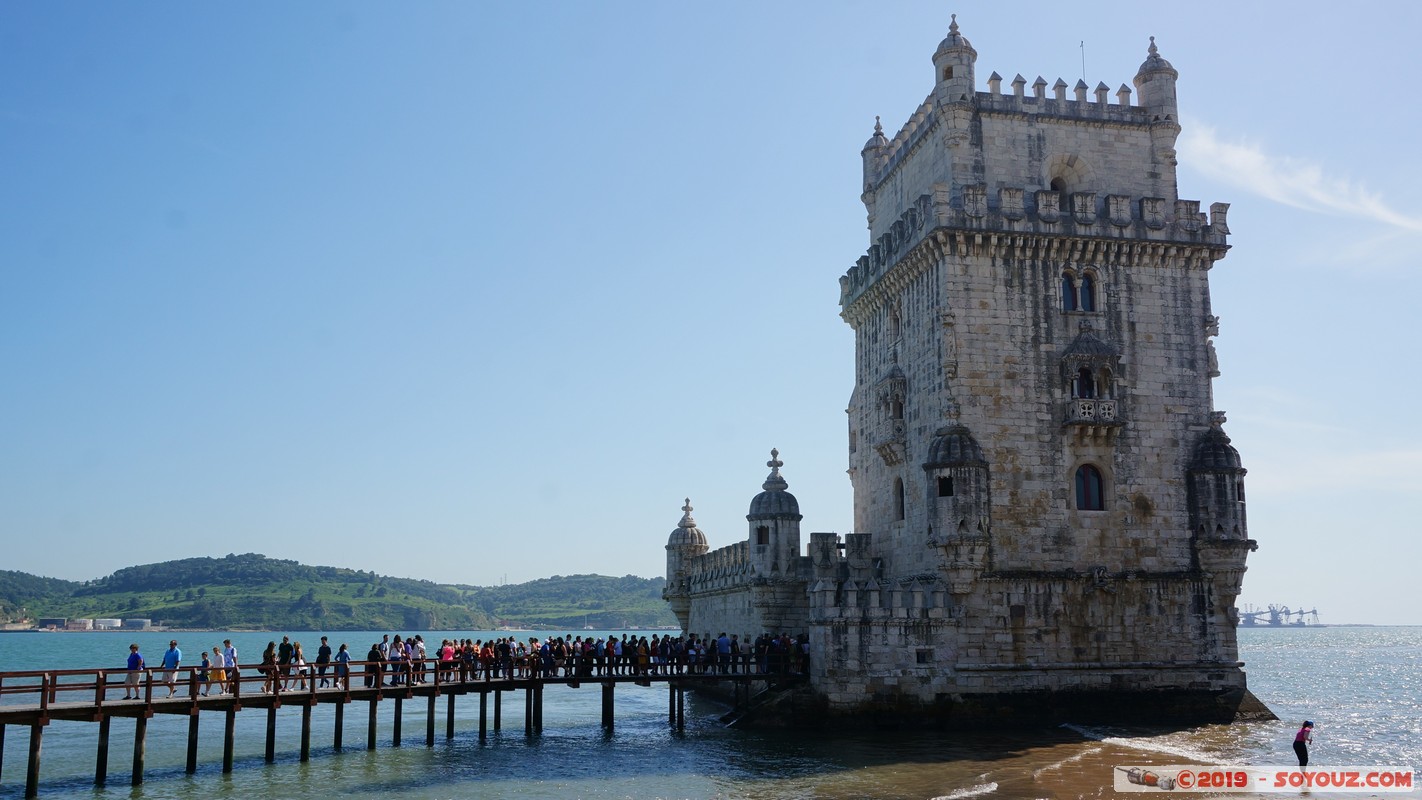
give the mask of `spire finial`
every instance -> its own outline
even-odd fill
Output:
[[[693,508],[688,497],[686,498],[685,503],[682,509],[684,513],[683,517],[680,522],[678,527],[686,529],[696,527],[696,524],[691,515]]]
[[[688,516],[692,512],[693,508],[690,503],[689,497],[685,499],[685,505],[681,508]]]
[[[1158,55],[1158,49],[1155,43],[1155,38],[1153,35],[1149,37],[1150,43],[1148,50],[1148,54],[1153,56]]]
[[[883,131],[881,123],[880,116],[876,114],[875,118],[876,122],[875,121],[874,133],[877,135],[882,135]]]
[[[771,451],[771,460],[765,463],[772,469],[762,486],[765,491],[782,491],[788,488],[788,484],[779,471],[784,464],[779,458],[779,450],[773,448]]]
[[[949,28],[950,35],[957,35],[959,32],[959,27],[956,21],[956,13],[951,14],[951,18],[950,29]]]

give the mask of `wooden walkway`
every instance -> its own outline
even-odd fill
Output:
[[[143,670],[140,699],[119,700],[129,673],[123,670],[72,670],[0,673],[0,762],[2,766],[6,726],[29,727],[26,798],[38,796],[43,730],[53,720],[95,722],[98,726],[95,784],[107,782],[110,725],[115,718],[135,719],[131,784],[143,783],[147,723],[156,713],[188,717],[186,772],[197,770],[199,722],[202,712],[218,712],[224,716],[223,773],[232,771],[236,713],[245,710],[266,709],[265,759],[275,760],[277,709],[283,706],[301,707],[300,761],[310,759],[313,708],[319,704],[334,704],[333,749],[341,750],[346,706],[359,702],[368,703],[367,749],[376,749],[378,707],[387,700],[394,704],[393,746],[401,746],[404,701],[424,699],[427,707],[425,745],[435,745],[439,698],[445,698],[445,738],[454,738],[456,697],[478,694],[479,738],[501,729],[503,693],[523,693],[525,734],[532,736],[542,731],[543,688],[549,685],[598,686],[602,692],[602,726],[613,728],[615,715],[615,688],[620,684],[647,686],[660,682],[668,687],[668,721],[679,729],[684,726],[685,689],[730,682],[738,707],[750,698],[752,684],[779,677],[753,673],[622,674],[545,677],[481,677],[462,681],[457,673],[428,668],[423,683],[365,686],[365,662],[351,662],[350,686],[317,687],[318,679],[308,675],[305,688],[270,693],[261,691],[265,678],[256,665],[241,665],[239,680],[229,683],[230,693],[203,695],[197,667],[180,668],[176,696],[170,697],[160,669]],[[396,674],[385,670],[369,676],[387,681]],[[335,682],[333,667],[325,679]],[[371,662],[372,669],[379,669],[381,662]]]

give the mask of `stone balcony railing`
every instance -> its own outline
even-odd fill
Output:
[[[1078,436],[1089,439],[1112,438],[1123,424],[1120,407],[1115,399],[1074,398],[1067,405],[1065,425],[1075,430]]]

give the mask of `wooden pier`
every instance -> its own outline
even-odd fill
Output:
[[[611,729],[615,721],[615,689],[620,683],[647,686],[660,682],[668,687],[668,724],[684,728],[685,689],[730,681],[738,705],[750,697],[751,684],[779,678],[757,673],[606,674],[573,676],[492,676],[487,670],[477,678],[461,679],[459,672],[434,668],[422,672],[425,682],[381,685],[400,674],[382,669],[384,662],[352,662],[348,683],[318,689],[319,676],[305,675],[306,688],[267,692],[260,690],[267,679],[256,665],[241,665],[237,681],[227,681],[228,693],[201,694],[207,684],[199,679],[199,667],[180,667],[176,695],[170,697],[160,669],[146,669],[141,672],[138,699],[122,700],[111,696],[126,688],[127,670],[67,670],[0,673],[0,767],[3,763],[6,728],[24,725],[29,731],[25,797],[38,797],[43,733],[53,720],[93,722],[99,724],[94,784],[107,782],[110,728],[114,718],[133,718],[135,726],[131,779],[133,786],[143,783],[147,723],[157,713],[188,717],[186,771],[197,771],[199,724],[203,711],[223,714],[223,773],[232,772],[236,713],[245,710],[266,709],[265,760],[274,762],[278,708],[298,705],[301,710],[300,761],[311,758],[312,710],[318,704],[334,704],[333,749],[341,750],[346,706],[355,703],[368,703],[367,749],[376,749],[378,709],[382,701],[394,702],[392,746],[402,746],[403,702],[426,700],[425,746],[435,746],[439,698],[445,698],[445,739],[454,739],[456,697],[478,694],[478,737],[501,729],[503,695],[508,692],[523,693],[525,735],[534,736],[542,731],[544,687],[552,685],[601,687],[602,699],[601,726]],[[324,678],[336,684],[333,667]],[[284,678],[298,682],[295,674]],[[364,685],[369,676],[375,685]]]

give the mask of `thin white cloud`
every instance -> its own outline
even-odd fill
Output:
[[[1194,121],[1187,125],[1179,143],[1183,161],[1215,179],[1261,195],[1282,204],[1318,213],[1367,219],[1412,232],[1422,232],[1422,216],[1410,215],[1390,206],[1381,196],[1350,179],[1326,174],[1321,165],[1304,159],[1269,154],[1256,145],[1244,141],[1230,142],[1222,140],[1211,126]]]
[[[1316,495],[1322,489],[1334,494],[1343,489],[1413,494],[1418,492],[1417,476],[1422,475],[1422,449],[1400,449],[1346,454],[1290,454],[1270,463],[1247,458],[1245,466],[1250,470],[1246,479],[1248,490],[1256,496],[1263,494],[1278,496],[1300,494]]]

